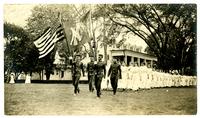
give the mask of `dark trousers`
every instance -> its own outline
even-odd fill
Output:
[[[113,94],[116,94],[118,83],[118,77],[116,76],[114,76],[110,78],[111,82],[111,85],[113,89]]]
[[[89,87],[89,91],[93,92],[94,88],[94,75],[88,75]]]
[[[49,80],[50,78],[50,72],[46,72],[46,80]]]
[[[72,77],[73,80],[74,92],[76,95],[78,91],[79,93],[79,87],[78,86],[80,78],[80,75],[76,75]]]
[[[101,87],[102,77],[95,77],[95,86],[97,93],[97,97],[100,97],[101,93]]]
[[[61,71],[61,78],[65,77],[64,76],[64,71]]]

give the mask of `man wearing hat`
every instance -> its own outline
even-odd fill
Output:
[[[119,77],[121,80],[121,68],[119,64],[118,64],[116,59],[113,59],[113,62],[110,67],[108,73],[108,77],[111,75],[110,79],[112,88],[113,88],[113,94],[115,95],[117,90],[118,82]]]
[[[99,54],[98,61],[96,65],[95,66],[96,73],[95,78],[95,87],[97,91],[97,97],[100,97],[101,93],[101,86],[102,78],[104,77],[105,79],[106,71],[106,66],[104,62],[102,62],[103,55],[101,54]]]
[[[94,81],[95,71],[94,67],[95,68],[94,62],[94,58],[92,55],[90,58],[90,61],[87,65],[88,78],[89,86],[89,91],[92,92],[94,91]]]
[[[80,92],[78,85],[79,84],[79,80],[81,76],[81,70],[84,77],[85,75],[84,74],[83,63],[79,60],[81,59],[81,55],[77,54],[76,56],[75,54],[75,62],[72,62],[72,78],[74,89],[74,95],[75,95]]]

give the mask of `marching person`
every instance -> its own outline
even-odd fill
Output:
[[[76,97],[76,94],[80,92],[80,90],[78,86],[81,75],[81,70],[84,77],[85,76],[84,73],[83,64],[80,60],[80,56],[78,53],[75,57],[75,62],[72,62],[72,78],[74,89],[74,94]]]
[[[89,91],[92,92],[94,91],[94,79],[95,75],[95,71],[94,67],[95,69],[94,61],[94,57],[90,57],[90,61],[87,65],[88,78],[89,86]]]
[[[101,54],[99,54],[98,61],[96,65],[95,63],[95,69],[96,73],[95,78],[95,86],[97,93],[97,97],[100,98],[101,92],[101,86],[102,78],[105,78],[106,72],[106,64],[103,62],[102,61],[103,55]]]
[[[121,79],[121,66],[118,64],[116,59],[113,59],[113,62],[110,67],[108,73],[108,78],[110,76],[111,85],[113,89],[113,93],[115,96],[117,89],[118,83],[118,79]]]

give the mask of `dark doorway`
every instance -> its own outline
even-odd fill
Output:
[[[131,56],[127,56],[127,65],[130,66],[131,58]]]

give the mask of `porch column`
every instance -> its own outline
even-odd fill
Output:
[[[131,56],[131,63],[135,64],[134,63],[134,58],[135,57]]]
[[[128,65],[127,62],[127,56],[125,54],[124,61],[126,65]]]
[[[147,62],[145,58],[144,60],[145,66],[147,66]]]
[[[151,68],[153,68],[153,60],[149,60],[151,61]]]
[[[140,58],[137,58],[138,64],[139,67],[140,65]]]

